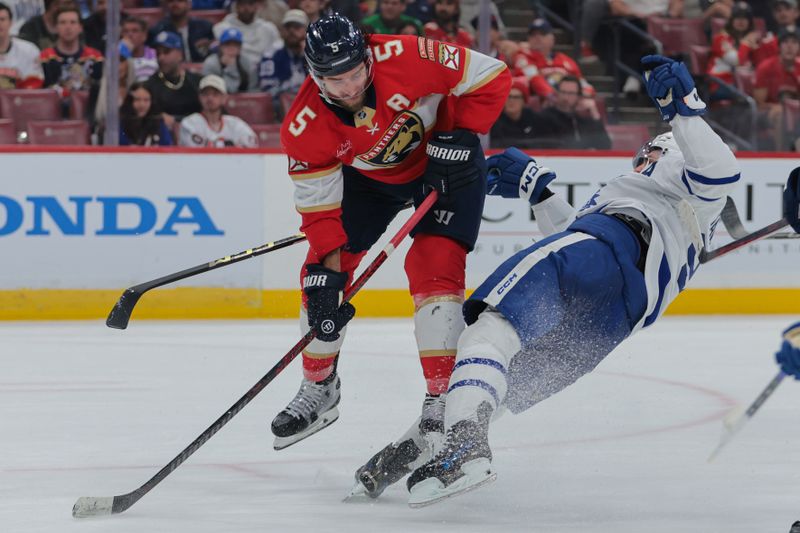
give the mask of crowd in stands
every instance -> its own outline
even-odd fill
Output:
[[[108,98],[116,98],[120,108],[119,142],[123,145],[243,146],[277,146],[279,124],[306,75],[303,52],[306,27],[325,13],[336,11],[358,20],[367,33],[417,35],[477,49],[479,1],[475,0],[123,0],[119,79],[110,83],[104,75],[104,55],[106,51],[106,0],[45,0],[45,13],[27,20],[12,37],[13,11],[0,0],[0,144],[4,129],[13,128],[16,140],[24,142],[26,121],[47,118],[88,125],[94,143],[103,139]],[[710,107],[710,117],[735,139],[757,138],[749,149],[800,150],[800,41],[798,0],[751,1],[717,0],[587,0],[576,2],[545,0],[530,3],[533,20],[527,27],[527,40],[508,40],[509,26],[498,6],[492,2],[488,52],[508,64],[515,78],[502,115],[490,132],[492,147],[592,149],[629,148],[617,141],[618,116],[606,110],[612,94],[595,89],[581,70],[598,61],[611,72],[617,60],[626,70],[613,90],[631,100],[642,96],[638,58],[655,49],[658,26],[698,28],[697,37],[673,50],[664,42],[665,53],[689,62]],[[43,89],[55,99],[57,116],[32,116],[18,120],[5,93]],[[578,46],[558,46],[557,34],[578,39]],[[573,23],[574,28],[557,27],[553,13]],[[755,102],[757,117],[748,117],[747,102]],[[654,132],[655,121],[646,124],[641,137]],[[620,30],[620,20],[643,32]]]

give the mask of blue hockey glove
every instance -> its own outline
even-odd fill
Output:
[[[783,193],[783,212],[784,216],[791,226],[796,232],[800,233],[800,167],[796,167],[791,173],[787,183],[786,188]]]
[[[695,116],[704,114],[706,110],[706,105],[699,97],[693,80],[685,64],[660,55],[648,55],[643,57],[641,61],[646,70],[644,76],[647,93],[652,98],[662,115],[662,120],[669,121],[673,119],[676,113],[682,116]]]
[[[481,170],[475,160],[478,153],[482,153],[478,137],[475,133],[465,130],[456,130],[449,132],[434,132],[427,143],[426,152],[428,156],[428,164],[423,178],[424,184],[436,190],[442,195],[447,195],[481,178]]]
[[[787,328],[783,333],[783,342],[780,349],[776,354],[776,359],[778,364],[783,372],[788,375],[800,380],[800,321]]]
[[[327,268],[320,264],[309,264],[306,268],[307,272],[303,280],[303,290],[307,298],[306,305],[309,325],[316,333],[317,338],[326,342],[332,342],[339,338],[339,331],[354,317],[355,309],[350,303],[340,304],[343,291],[347,282],[348,276],[346,272],[337,272]]]
[[[535,160],[516,148],[512,147],[499,154],[489,157],[487,161],[488,169],[488,194],[508,198],[522,198],[527,200],[533,206],[550,195],[542,196],[548,185],[556,178],[556,174],[550,169],[546,167],[539,167]]]

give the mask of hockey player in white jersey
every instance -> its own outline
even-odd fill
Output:
[[[504,407],[517,414],[560,391],[594,369],[624,338],[653,323],[687,284],[698,268],[700,248],[708,244],[726,199],[739,180],[739,167],[733,153],[700,116],[706,109],[684,64],[661,56],[645,56],[642,61],[649,70],[645,76],[647,91],[673,131],[656,137],[634,156],[634,169],[609,180],[578,212],[547,188],[556,174],[514,148],[489,158],[489,194],[528,199],[545,238],[504,262],[463,305],[468,327],[459,338],[457,359],[449,384],[445,415],[446,438],[440,453],[412,473],[407,482],[412,507],[423,506],[494,480],[487,429],[493,414]]]

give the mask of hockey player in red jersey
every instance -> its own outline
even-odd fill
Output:
[[[415,458],[424,453],[426,434],[441,432],[444,395],[455,357],[457,338],[464,327],[461,313],[466,255],[475,245],[485,194],[485,161],[476,133],[487,132],[501,111],[510,87],[510,75],[504,63],[461,47],[416,36],[372,35],[365,37],[348,18],[335,13],[311,24],[307,32],[305,54],[310,73],[282,124],[281,142],[289,158],[289,174],[295,185],[294,198],[310,247],[301,275],[304,297],[301,328],[313,328],[318,336],[303,353],[303,380],[298,394],[272,422],[276,450],[284,448],[326,427],[337,419],[340,383],[335,364],[343,342],[344,326],[355,313],[351,305],[338,306],[358,264],[398,212],[411,204],[420,205],[429,187],[439,190],[439,200],[412,232],[413,243],[405,259],[405,269],[415,306],[415,334],[427,390],[422,414],[407,436]]]

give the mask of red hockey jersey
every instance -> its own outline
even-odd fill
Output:
[[[567,55],[557,52],[549,58],[540,52],[523,48],[514,57],[515,74],[523,75],[529,80],[531,93],[546,98],[555,92],[555,86],[564,76],[571,75],[577,77],[580,81],[583,96],[591,97],[595,95],[595,90],[584,78],[578,64]]]
[[[340,218],[343,187],[342,165],[352,166],[367,177],[382,182],[395,184],[411,182],[423,173],[427,163],[425,146],[432,131],[460,129],[486,134],[500,114],[510,88],[511,78],[506,65],[497,60],[459,46],[416,36],[372,35],[368,39],[374,62],[374,77],[363,108],[354,114],[323,100],[311,76],[306,78],[283,123],[281,130],[281,143],[289,158],[289,174],[295,185],[294,201],[311,248],[320,259],[347,242]]]

